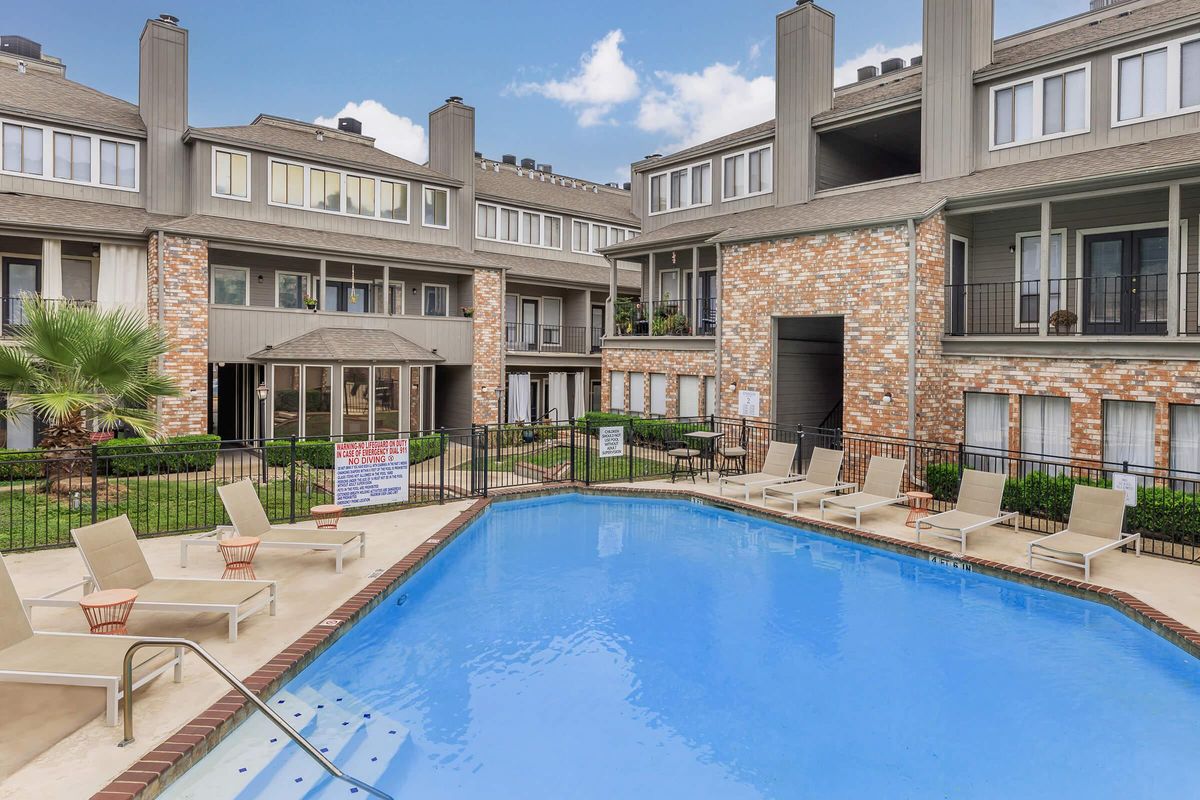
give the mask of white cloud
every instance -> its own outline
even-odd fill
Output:
[[[641,101],[637,122],[638,127],[647,132],[664,134],[673,140],[665,146],[667,152],[708,140],[770,119],[774,113],[775,91],[773,78],[769,76],[750,77],[743,74],[738,64],[730,65],[716,62],[695,73],[656,72],[656,79],[662,85],[647,92]]]
[[[339,111],[330,117],[319,117],[314,120],[315,124],[336,128],[338,117],[352,117],[362,122],[363,134],[375,138],[377,146],[382,150],[418,163],[423,163],[427,156],[427,145],[425,128],[408,117],[397,115],[375,100],[367,99],[359,103],[349,102]]]
[[[834,76],[834,86],[843,86],[857,81],[857,71],[858,67],[874,65],[878,67],[882,61],[891,58],[903,58],[906,63],[912,58],[922,53],[921,42],[915,42],[894,47],[888,47],[882,44],[876,44],[863,52],[848,59],[835,67]]]
[[[623,31],[615,29],[593,44],[590,51],[581,56],[578,71],[567,79],[525,83],[510,87],[515,94],[538,94],[578,110],[578,124],[584,128],[612,122],[607,116],[615,105],[635,99],[641,92],[637,72],[626,63],[620,46],[624,39]]]

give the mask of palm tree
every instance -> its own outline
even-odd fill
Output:
[[[141,316],[127,309],[101,311],[85,305],[28,298],[23,303],[23,321],[13,329],[14,344],[0,347],[0,391],[8,394],[8,407],[0,411],[0,417],[8,419],[31,412],[46,423],[39,443],[59,467],[48,469],[50,483],[74,471],[80,459],[69,457],[70,451],[90,445],[89,422],[109,430],[123,424],[141,436],[154,437],[159,423],[152,401],[179,394],[175,381],[159,372],[156,361],[170,349],[168,339]]]

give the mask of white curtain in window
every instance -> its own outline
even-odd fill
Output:
[[[1008,449],[1008,415],[1009,397],[1002,394],[967,393],[965,404],[965,441],[967,452],[972,455],[967,466],[992,471],[1002,471],[1004,467],[1003,457]]]
[[[588,402],[587,393],[587,374],[581,371],[574,374],[574,399],[572,412],[572,416],[577,419],[583,416],[587,411]]]
[[[1154,404],[1149,402],[1123,401],[1105,401],[1103,405],[1103,444],[1104,460],[1117,466],[1127,462],[1132,467],[1152,467],[1154,463],[1154,441],[1153,437],[1154,415]]]
[[[508,406],[508,423],[529,422],[531,382],[529,373],[515,373],[509,375]]]
[[[699,402],[699,377],[682,375],[678,378],[679,386],[679,417],[694,417],[700,415]]]
[[[630,397],[629,402],[629,410],[633,413],[641,414],[645,413],[645,396],[644,392],[645,382],[645,373],[635,372],[629,374]]]
[[[716,382],[715,377],[708,376],[704,378],[705,400],[704,413],[707,415],[712,415],[717,413],[716,404]]]
[[[1070,402],[1069,398],[1025,396],[1021,402],[1021,448],[1027,461],[1021,465],[1028,471],[1043,471],[1058,475],[1063,469],[1058,467],[1049,467],[1043,462],[1063,460],[1069,456],[1070,442],[1069,420],[1070,416]]]
[[[666,397],[667,383],[665,374],[661,373],[652,373],[650,378],[651,402],[650,413],[656,416],[665,416],[667,406]]]
[[[1200,405],[1174,405],[1171,414],[1171,434],[1170,465],[1173,472],[1177,475],[1181,473],[1197,473],[1182,476],[1200,480]]]
[[[101,243],[100,248],[100,261],[96,303],[103,310],[124,307],[144,315],[146,311],[147,281],[146,250],[141,246],[119,245]]]
[[[567,372],[551,372],[548,376],[548,406],[545,412],[555,421],[568,419],[570,413],[567,383]]]
[[[622,371],[610,371],[610,411],[625,410],[625,394],[626,372]]]

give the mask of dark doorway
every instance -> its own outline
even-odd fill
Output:
[[[843,317],[822,317],[784,318],[777,322],[775,349],[775,423],[789,428],[798,425],[840,428],[843,387]]]
[[[948,301],[949,305],[950,335],[961,336],[966,334],[966,289],[968,244],[965,240],[954,237],[950,241],[950,283]]]
[[[240,363],[213,364],[211,390],[209,430],[218,435],[224,441],[241,441],[255,436],[250,405],[255,385],[253,381],[253,365]]]
[[[1165,228],[1089,235],[1084,237],[1084,273],[1083,304],[1084,332],[1094,334],[1162,334],[1166,332],[1168,232]]]
[[[601,346],[601,340],[605,330],[605,308],[603,305],[595,304],[591,306],[591,352],[595,353],[600,352]]]

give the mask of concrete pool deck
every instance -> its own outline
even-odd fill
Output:
[[[0,799],[35,797],[86,797],[107,787],[97,800],[131,797],[149,783],[148,798],[158,789],[150,764],[162,774],[164,753],[185,764],[212,742],[213,731],[236,713],[224,684],[195,657],[187,660],[183,685],[160,680],[136,696],[136,743],[117,749],[121,729],[103,726],[100,693],[67,697],[57,689],[40,696],[27,685],[0,684],[0,700],[10,712],[0,722],[0,741],[7,742],[0,761]],[[367,559],[348,559],[344,575],[334,575],[329,554],[262,551],[256,561],[258,576],[280,580],[280,614],[273,619],[263,614],[246,620],[237,644],[226,643],[223,623],[219,618],[161,614],[130,618],[132,634],[185,635],[196,639],[256,689],[287,677],[310,652],[318,652],[331,629],[316,628],[324,619],[353,620],[388,586],[429,558],[488,501],[458,502],[346,519],[341,527],[370,531]],[[1094,563],[1091,585],[1083,584],[1080,571],[1040,563],[1036,574],[1025,567],[1024,545],[1038,535],[999,528],[973,533],[968,561],[1037,577],[1061,576],[1063,588],[1085,591],[1103,588],[1126,605],[1191,641],[1200,641],[1200,575],[1197,565],[1116,552]],[[47,593],[77,579],[82,572],[78,554],[68,549],[9,555],[5,558],[23,596]],[[143,545],[153,568],[164,576],[215,577],[222,566],[216,553],[194,554],[192,567],[182,571],[178,565],[178,536],[144,540]],[[866,514],[863,533],[886,547],[915,543],[914,531],[904,526],[907,509],[897,506]],[[717,484],[649,481],[591,487],[593,492],[667,493],[719,497]],[[35,629],[85,631],[82,615],[75,609],[35,609]],[[956,544],[923,537],[922,550],[956,555]],[[565,485],[504,490],[497,495],[558,493],[570,487]],[[821,525],[816,503],[801,506],[800,524]],[[726,504],[762,513],[760,498],[747,505],[735,497],[725,497]],[[825,526],[846,537],[849,530],[832,518]],[[197,725],[211,715],[213,724]]]

